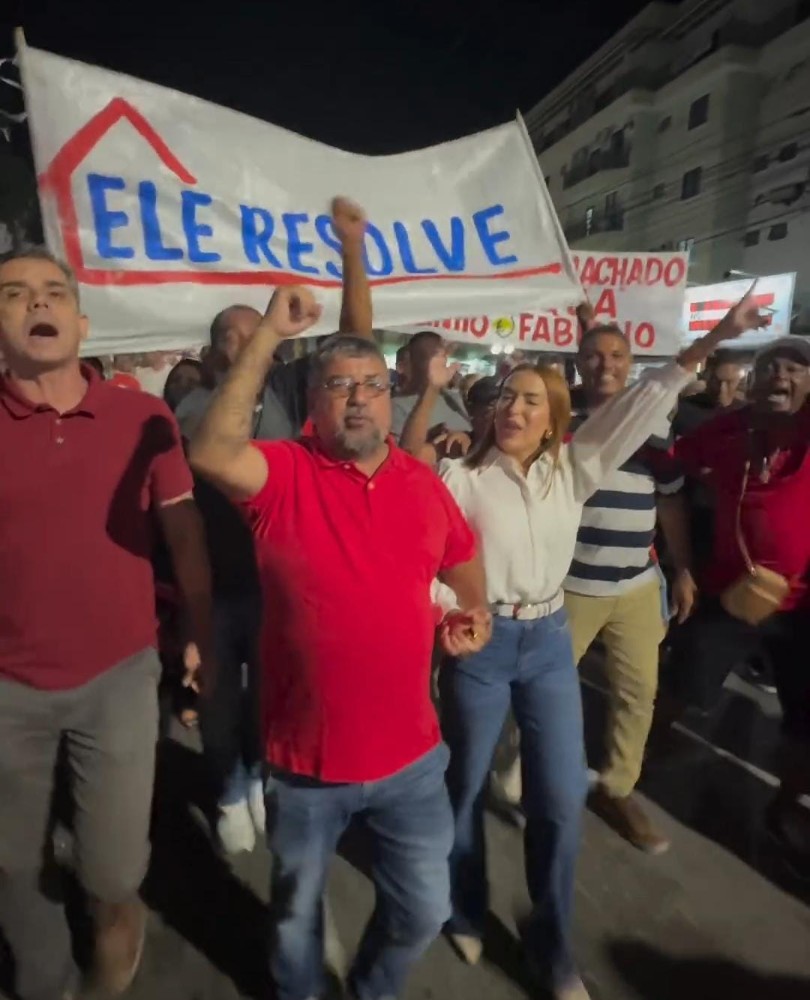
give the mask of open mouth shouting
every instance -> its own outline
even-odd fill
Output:
[[[792,399],[792,394],[789,386],[782,384],[772,384],[767,387],[765,399],[768,405],[771,409],[782,411],[787,410],[791,407]]]
[[[46,322],[37,322],[29,331],[29,336],[32,337],[46,339],[53,339],[58,338],[59,334],[55,326]]]

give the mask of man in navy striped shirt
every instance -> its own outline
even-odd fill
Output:
[[[687,517],[680,493],[683,483],[669,453],[671,429],[667,421],[661,428],[652,428],[648,442],[605,482],[585,506],[574,557],[565,585],[567,609],[577,662],[598,636],[605,646],[605,667],[610,690],[610,711],[606,741],[606,758],[591,800],[595,810],[636,847],[653,854],[664,853],[670,844],[655,828],[632,793],[639,777],[658,684],[658,650],[667,628],[668,609],[662,600],[662,579],[652,547],[658,523],[676,568],[672,605],[682,620],[690,613],[696,593],[690,570]],[[577,361],[583,385],[571,395],[575,413],[573,429],[600,405],[625,387],[633,359],[627,338],[614,326],[594,326],[583,334]]]

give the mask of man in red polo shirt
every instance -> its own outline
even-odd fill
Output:
[[[263,715],[266,757],[272,771],[268,808],[274,864],[275,945],[272,968],[279,1000],[304,1000],[321,995],[323,983],[321,904],[328,867],[339,839],[353,818],[363,818],[373,836],[377,904],[351,973],[351,988],[360,1000],[399,997],[407,972],[450,916],[448,857],[454,826],[443,777],[448,758],[429,696],[434,625],[430,588],[436,576],[455,591],[462,609],[446,619],[439,632],[445,647],[457,656],[477,650],[488,640],[490,624],[483,577],[472,534],[452,498],[432,471],[397,448],[390,437],[391,415],[389,372],[378,348],[369,339],[347,336],[328,338],[310,365],[309,386],[314,435],[295,442],[250,442],[252,407],[280,339],[302,333],[320,314],[309,292],[301,289],[279,289],[262,322],[226,378],[190,445],[191,466],[244,506],[253,527],[266,607],[263,647]]]
[[[72,273],[44,251],[31,251],[0,260],[0,344],[7,371],[0,381],[0,433],[4,463],[0,489],[0,577],[4,582],[0,626],[0,926],[13,951],[17,995],[23,1000],[54,1000],[71,995],[75,977],[68,930],[61,904],[39,890],[58,754],[65,752],[73,794],[76,874],[89,897],[96,928],[95,981],[106,993],[122,993],[135,974],[143,944],[145,916],[137,895],[149,858],[148,838],[157,729],[157,685],[160,668],[155,649],[155,599],[151,565],[153,509],[161,521],[198,649],[205,651],[210,586],[201,525],[191,498],[191,480],[172,415],[160,399],[105,384],[91,366],[80,365],[77,353],[87,330]]]
[[[784,746],[781,789],[769,814],[770,829],[805,867],[810,859],[810,834],[804,810],[797,809],[797,799],[810,790],[810,556],[810,435],[810,344],[798,337],[785,337],[761,351],[755,362],[751,405],[722,414],[677,442],[676,451],[686,473],[708,485],[714,503],[713,551],[701,579],[702,598],[696,615],[675,632],[670,666],[663,677],[660,726],[673,720],[687,704],[709,710],[715,705],[730,669],[762,647],[774,668],[783,714]],[[775,571],[790,581],[791,588],[779,611],[755,628],[729,615],[722,606],[719,595],[747,573],[740,534],[754,564]]]

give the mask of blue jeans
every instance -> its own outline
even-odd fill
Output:
[[[271,900],[274,934],[271,968],[278,1000],[304,1000],[322,995],[324,986],[322,904],[328,869],[341,835],[355,817],[365,823],[373,838],[372,873],[376,891],[376,907],[365,932],[349,980],[357,1000],[380,1000],[399,997],[408,971],[437,936],[450,914],[449,856],[453,834],[453,819],[445,783],[448,752],[443,744],[408,767],[386,779],[362,784],[329,784],[278,772],[269,780],[267,801],[269,838],[273,859]]]
[[[481,936],[488,905],[484,834],[484,799],[489,768],[510,704],[520,732],[523,786],[523,805],[527,821],[524,844],[528,887],[534,911],[526,930],[527,948],[542,975],[555,985],[564,985],[577,975],[570,942],[576,865],[587,784],[580,689],[565,612],[564,608],[544,619],[521,621],[495,617],[492,641],[480,653],[447,665],[440,676],[443,727],[452,754],[447,779],[456,822],[455,843],[450,857],[453,913],[448,929],[452,933]]]

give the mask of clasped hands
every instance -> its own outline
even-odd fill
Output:
[[[465,611],[455,610],[447,612],[439,626],[439,640],[442,650],[448,655],[454,657],[465,657],[481,651],[491,639],[492,631],[492,616],[488,608],[477,608]]]

